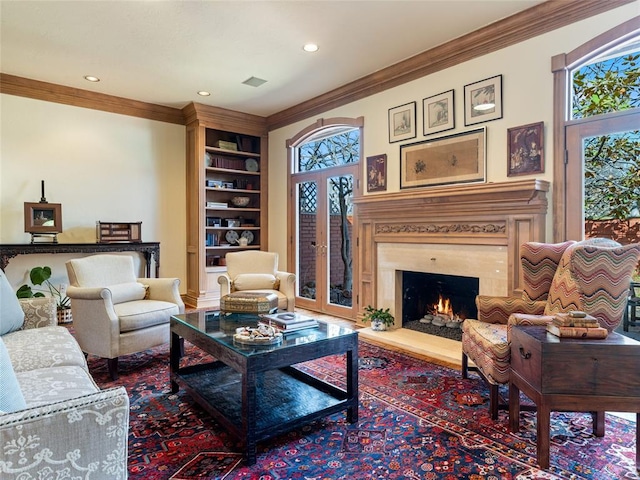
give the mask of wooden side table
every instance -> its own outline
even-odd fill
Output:
[[[545,327],[530,326],[526,327],[514,327],[511,332],[511,368],[509,386],[509,424],[512,432],[519,432],[520,390],[537,405],[537,458],[539,466],[545,469],[549,467],[550,428],[550,412],[558,411],[592,412],[594,417],[594,433],[598,436],[604,436],[604,411],[636,412],[636,445],[640,445],[640,431],[637,426],[640,421],[640,342],[615,333],[610,333],[606,339],[561,339],[546,332]],[[640,467],[640,451],[636,446],[636,466]]]

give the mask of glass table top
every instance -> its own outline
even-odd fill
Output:
[[[305,344],[324,341],[358,334],[355,330],[342,326],[318,321],[318,327],[314,327],[287,333],[283,336],[283,340],[279,343],[271,345],[252,345],[235,342],[233,337],[237,328],[242,327],[256,327],[260,316],[256,314],[238,313],[223,313],[219,311],[200,311],[172,316],[176,321],[205,334],[213,340],[227,347],[244,356],[256,355],[277,350],[286,349]]]

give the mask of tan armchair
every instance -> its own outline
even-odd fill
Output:
[[[490,411],[492,419],[497,419],[499,406],[498,385],[508,383],[510,370],[510,330],[515,325],[545,325],[550,322],[555,314],[576,310],[582,310],[597,318],[601,326],[612,332],[623,318],[631,277],[640,257],[640,244],[622,246],[616,242],[604,239],[592,239],[581,242],[570,241],[558,244],[526,243],[520,247],[523,276],[523,293],[521,297],[506,297],[478,296],[475,301],[478,308],[478,319],[464,320],[462,327],[462,376],[467,379],[469,370],[477,371],[490,386]],[[476,366],[469,367],[469,359]]]
[[[295,274],[276,270],[278,266],[278,254],[273,252],[255,251],[247,251],[227,253],[226,257],[227,273],[218,277],[222,296],[238,291],[269,293],[275,293],[278,297],[278,310],[294,311],[295,301],[295,284],[296,278]]]
[[[142,351],[169,342],[169,332],[170,316],[184,312],[184,304],[179,293],[179,278],[136,278],[133,259],[126,255],[94,255],[88,257],[70,260],[66,264],[70,285],[67,290],[67,294],[70,298],[76,339],[85,353],[107,358],[109,371],[112,379],[117,379],[118,357]]]

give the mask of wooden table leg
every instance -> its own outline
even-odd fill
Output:
[[[172,332],[170,340],[170,369],[171,373],[179,371],[180,360],[183,355],[181,351],[181,346],[184,340],[175,333]],[[171,380],[171,392],[174,393],[178,392],[179,388],[178,384],[175,381]]]
[[[550,459],[550,414],[551,412],[550,407],[543,399],[538,406],[537,404],[537,460],[539,465],[542,469],[546,469],[549,467]]]
[[[516,433],[519,431],[520,398],[520,391],[518,387],[510,381],[509,386],[509,423],[511,432]]]
[[[354,423],[358,421],[359,411],[359,405],[358,364],[358,345],[356,341],[352,350],[348,350],[346,358],[347,386],[347,396],[349,400],[353,400],[352,406],[347,409],[347,421],[350,423]]]
[[[597,437],[603,437],[605,434],[605,411],[598,411],[596,412],[592,412],[593,424],[593,434]]]
[[[249,366],[242,376],[242,403],[243,425],[243,440],[245,451],[245,458],[247,465],[251,465],[255,464],[257,455],[256,429],[257,417],[256,374]]]

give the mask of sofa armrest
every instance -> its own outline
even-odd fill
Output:
[[[179,313],[184,313],[185,307],[179,292],[180,279],[176,278],[138,278],[137,281],[149,287],[148,291],[149,299],[164,301],[177,304],[179,308]]]
[[[536,315],[542,314],[546,305],[546,301],[537,301],[531,302],[519,297],[512,296],[506,297],[479,295],[476,298],[476,304],[478,311],[478,320],[488,323],[492,323],[507,324],[510,316],[515,313],[522,313]]]
[[[35,298],[19,299],[19,302],[25,314],[25,317],[22,329],[29,329],[57,325],[56,303],[54,299],[50,297],[33,297]]]
[[[287,298],[287,311],[294,311],[295,299],[296,294],[295,289],[296,275],[290,272],[276,271],[276,278],[279,279],[280,283],[279,291],[283,293]]]
[[[127,477],[129,399],[125,387],[117,387],[68,400],[0,415],[0,444],[3,453],[0,457],[0,478],[8,480],[16,480],[20,478],[40,478],[42,472],[49,469],[51,478],[105,478],[122,479]]]

